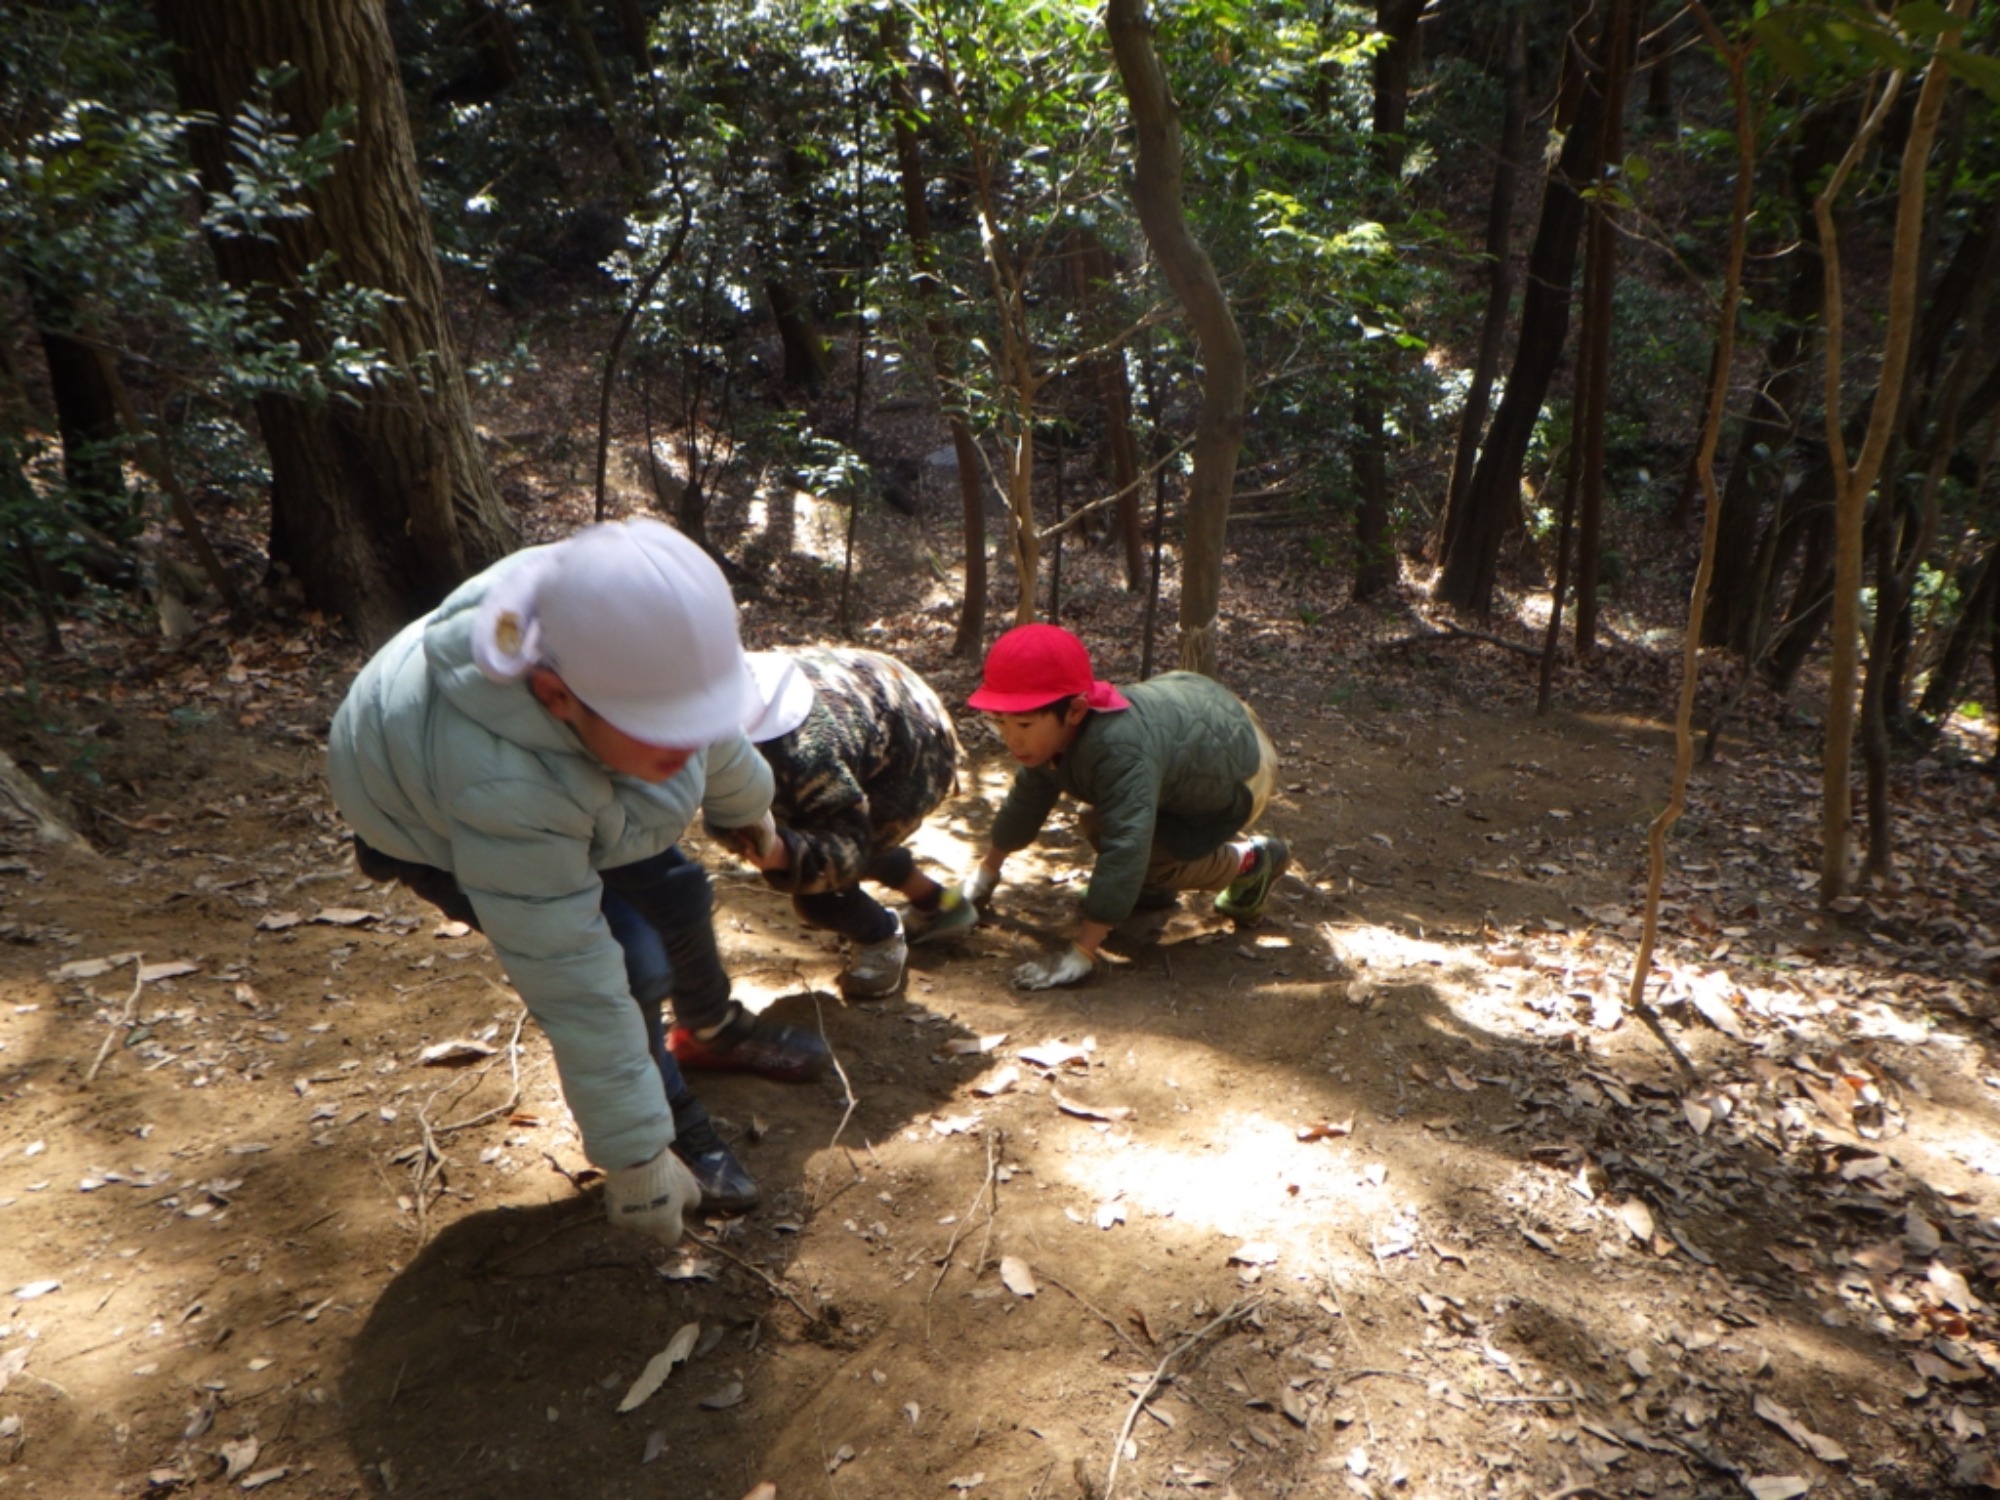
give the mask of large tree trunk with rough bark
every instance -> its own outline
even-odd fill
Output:
[[[1182,565],[1180,666],[1214,676],[1218,654],[1215,637],[1225,533],[1243,430],[1247,366],[1244,345],[1211,260],[1187,228],[1181,204],[1181,148],[1178,112],[1154,46],[1143,0],[1107,0],[1106,25],[1128,100],[1138,147],[1132,194],[1149,242],[1192,327],[1203,367],[1201,409],[1194,441]]]
[[[278,394],[260,397],[257,411],[273,465],[271,560],[299,577],[312,604],[343,615],[366,642],[380,642],[463,579],[510,550],[516,535],[476,445],[461,365],[449,332],[432,232],[422,204],[408,121],[381,0],[155,0],[161,29],[174,48],[174,69],[183,104],[227,123],[254,85],[258,69],[290,63],[298,75],[277,97],[293,130],[309,134],[338,105],[356,105],[348,146],[310,199],[311,217],[272,224],[272,240],[215,238],[214,253],[227,281],[282,310],[288,333],[313,352],[324,342],[300,282],[306,267],[333,254],[335,277],[391,294],[375,336],[393,371],[348,401],[307,402]],[[197,132],[192,145],[205,181],[213,191],[228,187],[226,123]]]

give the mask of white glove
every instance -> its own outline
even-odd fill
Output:
[[[1062,953],[1045,960],[1032,961],[1019,967],[1013,977],[1014,984],[1023,989],[1038,990],[1071,985],[1089,976],[1095,968],[1095,957],[1072,941]]]
[[[983,908],[997,886],[1000,876],[994,871],[982,863],[975,866],[971,872],[962,878],[959,884],[959,891],[965,901],[976,908]]]
[[[669,1147],[643,1165],[607,1172],[605,1197],[607,1216],[612,1224],[646,1232],[671,1249],[683,1236],[683,1215],[699,1207],[702,1193],[696,1179]]]

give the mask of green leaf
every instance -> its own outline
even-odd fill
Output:
[[[1962,78],[1994,102],[2000,104],[2000,58],[1974,53],[1955,47],[1940,48],[1939,55],[1953,73]]]
[[[1952,18],[1946,8],[1932,0],[1908,0],[1894,9],[1892,20],[1907,35],[1941,35],[1964,24]]]
[[[1791,29],[1788,16],[1768,14],[1758,16],[1751,28],[1781,71],[1795,79],[1807,78],[1815,69],[1812,56]]]

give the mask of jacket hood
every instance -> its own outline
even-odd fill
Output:
[[[495,683],[481,669],[474,656],[474,633],[480,606],[498,580],[550,550],[539,547],[516,552],[459,587],[433,613],[423,632],[423,650],[434,683],[445,700],[466,717],[498,737],[531,751],[573,755],[587,753],[571,730],[542,707],[525,678],[509,683]]]

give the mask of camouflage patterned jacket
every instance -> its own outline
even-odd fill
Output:
[[[934,691],[917,673],[886,655],[860,650],[813,647],[789,651],[815,689],[815,702],[804,722],[791,732],[756,745],[775,775],[772,811],[791,856],[788,869],[765,873],[770,886],[791,894],[809,894],[854,886],[872,855],[900,845],[955,787],[959,746],[952,718]]]

